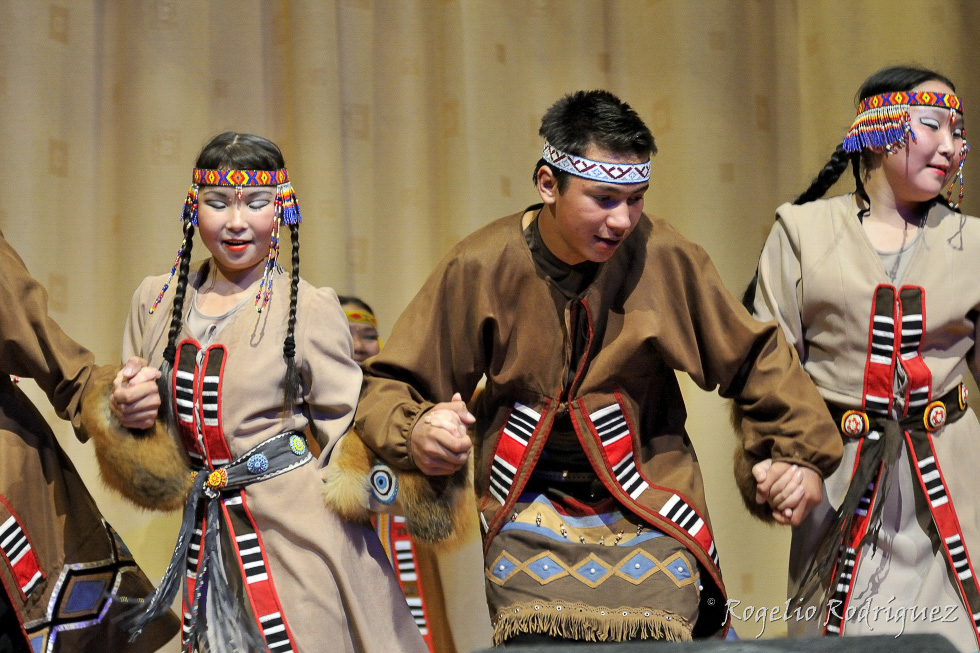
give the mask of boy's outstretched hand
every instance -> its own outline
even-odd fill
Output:
[[[817,472],[809,468],[784,462],[777,462],[767,459],[753,466],[752,471],[757,484],[756,502],[760,504],[767,503],[772,508],[774,520],[778,523],[796,526],[802,523],[811,510],[822,501],[823,493],[822,478]]]

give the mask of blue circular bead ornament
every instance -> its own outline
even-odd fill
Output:
[[[307,450],[307,446],[303,438],[297,435],[292,435],[289,439],[289,445],[292,452],[298,456],[303,455]]]
[[[260,474],[266,472],[269,464],[267,458],[263,454],[257,453],[249,457],[246,464],[249,472],[253,474]]]

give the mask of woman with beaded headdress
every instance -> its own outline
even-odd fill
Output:
[[[299,209],[281,153],[276,144],[257,136],[227,132],[212,139],[199,154],[181,219],[184,237],[170,277],[148,277],[136,291],[123,343],[124,355],[136,354],[162,370],[162,418],[144,439],[115,437],[110,428],[96,440],[104,480],[143,507],[170,510],[183,505],[183,520],[171,562],[153,598],[129,615],[134,633],[167,606],[182,588],[184,631],[182,650],[231,651],[425,651],[423,644],[378,539],[369,527],[345,522],[322,506],[321,466],[351,422],[361,382],[360,367],[354,362],[347,322],[333,289],[312,287],[299,277]],[[283,223],[291,235],[292,271],[289,277],[278,266],[279,232]],[[121,372],[113,396],[113,404],[138,403]],[[193,268],[190,258],[195,230],[212,256]],[[308,427],[323,451],[317,460],[311,456],[302,433]],[[169,422],[173,438],[159,422]]]
[[[838,423],[846,454],[838,471],[826,479],[824,502],[794,531],[790,565],[790,633],[841,635],[939,631],[965,651],[977,651],[980,593],[970,554],[980,553],[980,522],[975,508],[973,475],[980,466],[980,424],[968,405],[964,377],[979,370],[976,345],[980,302],[980,222],[957,211],[963,190],[963,164],[967,153],[962,104],[949,80],[933,71],[901,66],[878,71],[860,87],[858,117],[828,163],[805,192],[792,203],[781,206],[759,262],[757,280],[746,293],[746,305],[761,319],[777,318]],[[855,193],[820,199],[850,166],[857,187]],[[796,480],[768,478],[766,460],[752,470],[763,488],[778,481],[785,497],[793,493]]]

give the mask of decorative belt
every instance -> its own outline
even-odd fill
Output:
[[[560,471],[542,470],[535,469],[530,477],[534,480],[556,482],[568,482],[572,483],[591,482],[598,478],[594,471],[580,472],[573,472],[565,470]]]
[[[204,501],[204,531],[198,556],[201,561],[194,597],[185,596],[186,605],[191,606],[189,623],[185,623],[185,641],[193,637],[197,624],[199,607],[205,594],[215,598],[208,602],[215,606],[222,605],[234,610],[234,601],[226,602],[231,595],[226,573],[209,573],[213,561],[218,564],[218,526],[221,520],[220,501],[223,494],[238,491],[246,486],[276,477],[308,463],[313,459],[302,433],[284,432],[264,441],[226,465],[208,472],[204,470],[192,472],[194,480],[185,508],[174,552],[162,580],[145,604],[122,616],[123,626],[130,630],[132,642],[145,625],[169,609],[181,584],[182,569],[186,563],[191,541],[199,521],[199,504]],[[256,634],[252,638],[261,643],[261,635]],[[234,614],[218,616],[234,618]],[[243,633],[246,638],[253,634]]]
[[[808,598],[822,581],[828,584],[823,598],[836,608],[828,610],[824,626],[825,634],[844,635],[844,619],[865,544],[875,542],[881,523],[880,516],[891,463],[903,464],[899,454],[904,443],[917,492],[923,500],[916,503],[938,538],[962,602],[980,634],[980,588],[975,577],[953,504],[945,485],[940,464],[932,443],[932,433],[962,417],[967,408],[967,388],[961,382],[957,387],[900,420],[870,415],[861,411],[827,405],[843,436],[858,440],[853,470],[843,502],[822,536],[794,600]]]
[[[936,400],[930,402],[924,407],[899,420],[892,420],[886,417],[869,415],[862,411],[842,408],[828,404],[828,408],[842,434],[850,438],[861,438],[873,431],[883,432],[886,423],[895,421],[901,430],[924,430],[933,432],[959,419],[965,412],[967,407],[968,390],[964,382],[959,384]]]

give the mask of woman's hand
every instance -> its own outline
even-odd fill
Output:
[[[455,393],[450,401],[437,404],[418,420],[412,430],[410,444],[413,461],[420,471],[427,475],[435,476],[452,474],[463,466],[468,459],[472,444],[466,429],[475,422],[475,418],[468,410],[459,393]]]

